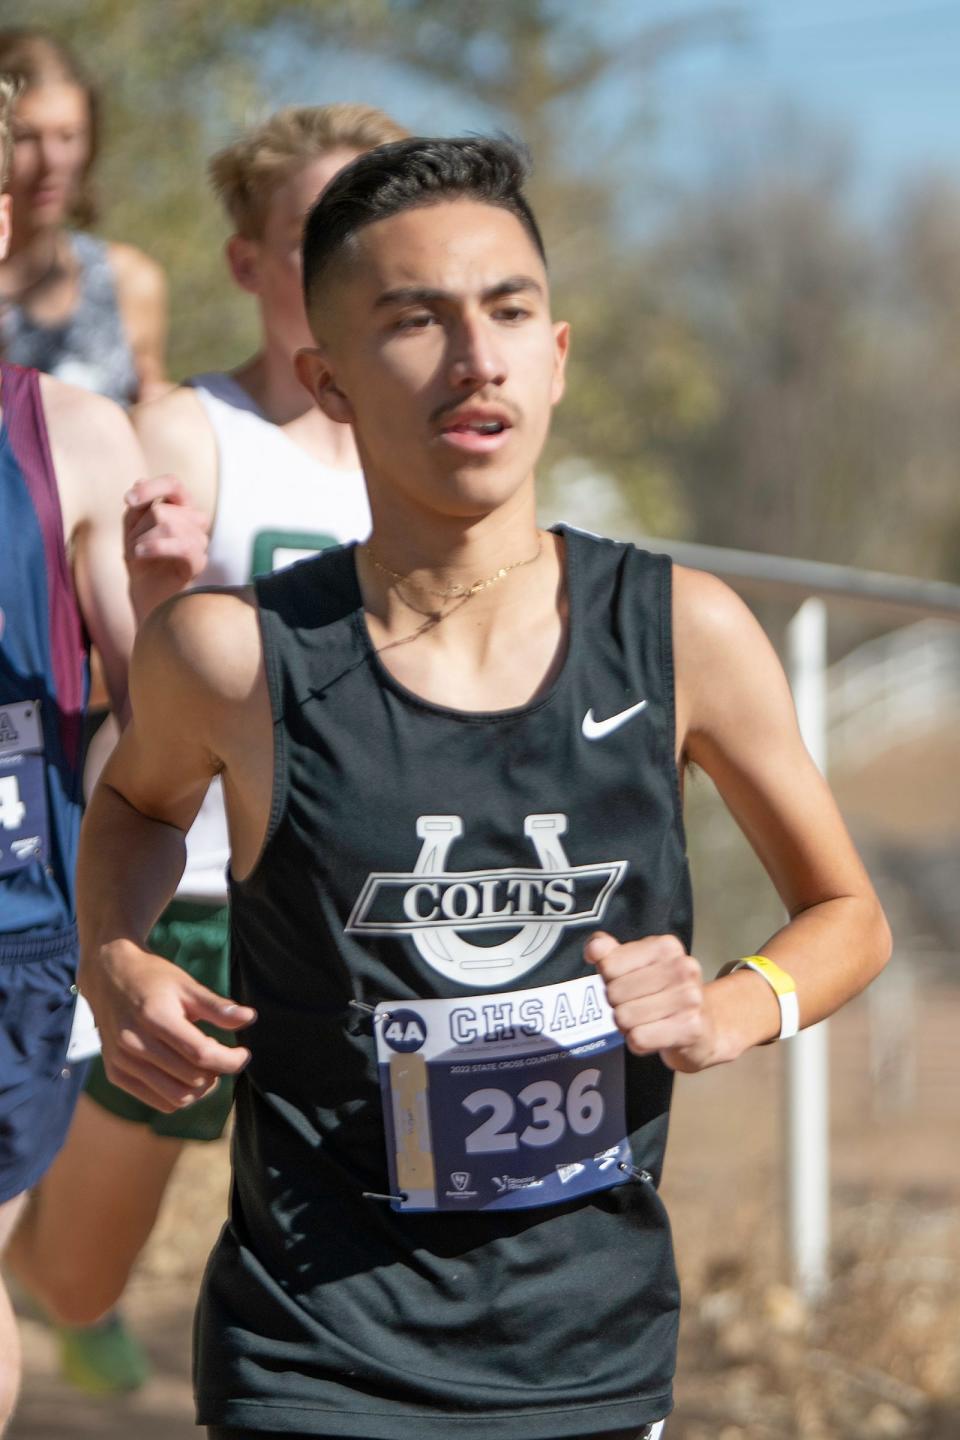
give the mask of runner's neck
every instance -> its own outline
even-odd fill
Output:
[[[564,546],[559,536],[535,530],[524,537],[525,555],[539,554],[531,564],[517,567],[499,583],[466,598],[447,603],[397,588],[376,571],[364,546],[357,551],[357,567],[370,641],[385,668],[405,688],[425,701],[464,711],[496,711],[526,704],[550,686],[564,657],[567,639],[567,603]],[[425,612],[435,603],[440,618],[435,621],[411,608],[410,600]]]
[[[407,578],[411,587],[442,591],[457,585],[468,586],[536,553],[540,533],[537,526],[532,475],[506,502],[486,515],[466,518],[435,513],[394,489],[370,484],[373,525],[368,548],[380,564]],[[387,576],[368,563],[360,574],[365,598],[373,601],[391,587]],[[498,584],[472,598],[471,607],[478,598],[497,600],[493,593],[502,587]]]
[[[317,461],[332,468],[356,470],[359,464],[350,427],[329,420],[314,404],[296,376],[290,354],[271,346],[268,339],[263,349],[242,365],[231,372],[233,378],[256,404],[264,418],[283,429],[291,441]]]

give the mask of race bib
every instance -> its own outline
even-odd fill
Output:
[[[435,1211],[494,1210],[554,1205],[626,1182],[631,1161],[626,1135],[623,1037],[617,1029],[599,976],[591,975],[565,984],[450,1000],[438,999],[377,1006],[374,1017],[393,1206],[396,1210]]]
[[[44,763],[44,749],[38,701],[0,705],[0,876],[11,874],[37,861],[46,863],[49,850],[49,830]]]

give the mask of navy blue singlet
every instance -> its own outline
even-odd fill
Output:
[[[32,1188],[41,1178],[65,1139],[85,1069],[70,1062],[67,1054],[75,1007],[77,950],[75,915],[75,870],[81,811],[81,725],[88,685],[86,641],[68,567],[59,499],[36,372],[0,363],[0,728],[0,1204]]]
[[[36,372],[0,362],[0,402],[4,411],[0,436],[0,717],[0,931],[0,960],[11,946],[21,955],[25,946],[42,959],[73,943],[76,853],[82,805],[81,728],[88,690],[87,644],[67,562],[58,494]],[[37,707],[31,715],[22,707]]]

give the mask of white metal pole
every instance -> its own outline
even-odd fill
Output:
[[[807,1298],[815,1301],[827,1284],[830,1223],[828,1038],[825,1021],[798,1034],[786,1046],[785,1142],[784,1149],[788,1234],[791,1279]],[[826,771],[826,655],[827,609],[823,599],[808,597],[790,621],[787,634],[788,666],[801,732],[807,748],[821,771]]]

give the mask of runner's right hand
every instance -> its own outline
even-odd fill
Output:
[[[201,574],[206,564],[209,538],[209,518],[201,511],[194,508],[183,485],[172,475],[137,480],[125,496],[124,533],[124,550],[132,601],[139,624],[160,603],[180,591]]]
[[[126,941],[115,941],[101,948],[96,966],[80,966],[79,984],[94,1012],[100,1032],[105,1069],[109,1080],[157,1110],[170,1113],[194,1103],[214,1088],[220,1076],[239,1073],[251,1059],[247,1048],[227,1046],[201,1031],[197,1022],[206,1022],[231,1031],[243,1029],[256,1019],[256,1012],[208,989],[175,964]]]

